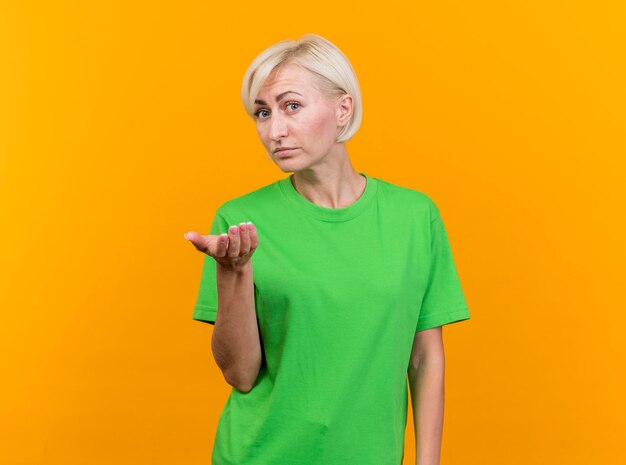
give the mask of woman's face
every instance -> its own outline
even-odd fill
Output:
[[[346,125],[345,117],[337,100],[333,101],[320,92],[315,85],[313,75],[307,70],[297,65],[289,64],[278,68],[266,79],[255,100],[255,121],[257,132],[268,154],[282,171],[300,171],[318,163],[326,157],[337,143],[336,138],[341,128],[338,124]],[[291,148],[283,152],[276,151],[281,148]]]

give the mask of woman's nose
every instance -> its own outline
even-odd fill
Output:
[[[270,137],[274,140],[278,140],[278,139],[287,135],[287,124],[281,116],[274,116],[274,114],[270,122]]]

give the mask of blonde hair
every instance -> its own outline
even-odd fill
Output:
[[[331,42],[316,34],[308,33],[295,40],[283,40],[267,48],[254,59],[248,68],[244,76],[241,91],[241,97],[246,113],[254,119],[254,102],[260,89],[264,82],[274,70],[288,64],[296,64],[304,68],[312,73],[320,91],[330,98],[348,94],[352,96],[353,104],[353,112],[350,120],[342,129],[337,138],[337,142],[344,142],[352,138],[361,125],[362,115],[362,104],[359,84],[351,64],[345,55]]]

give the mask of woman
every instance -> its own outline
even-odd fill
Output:
[[[225,378],[233,388],[220,417],[212,455],[214,465],[398,465],[402,463],[407,412],[407,372],[415,417],[417,457],[419,465],[438,464],[443,421],[444,361],[441,326],[470,318],[438,207],[427,195],[353,170],[345,145],[361,125],[361,98],[358,82],[349,61],[333,44],[318,35],[307,34],[296,41],[284,40],[266,49],[252,62],[243,79],[242,101],[270,158],[283,171],[293,174],[220,205],[208,236],[189,231],[184,237],[206,256],[193,319],[213,323],[212,352]]]

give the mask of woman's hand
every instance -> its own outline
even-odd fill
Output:
[[[237,225],[230,226],[228,232],[218,235],[207,235],[203,236],[193,231],[185,233],[184,237],[192,243],[196,249],[214,258],[218,264],[229,270],[236,271],[240,270],[248,263],[250,258],[258,246],[258,237],[254,225],[250,222]]]

